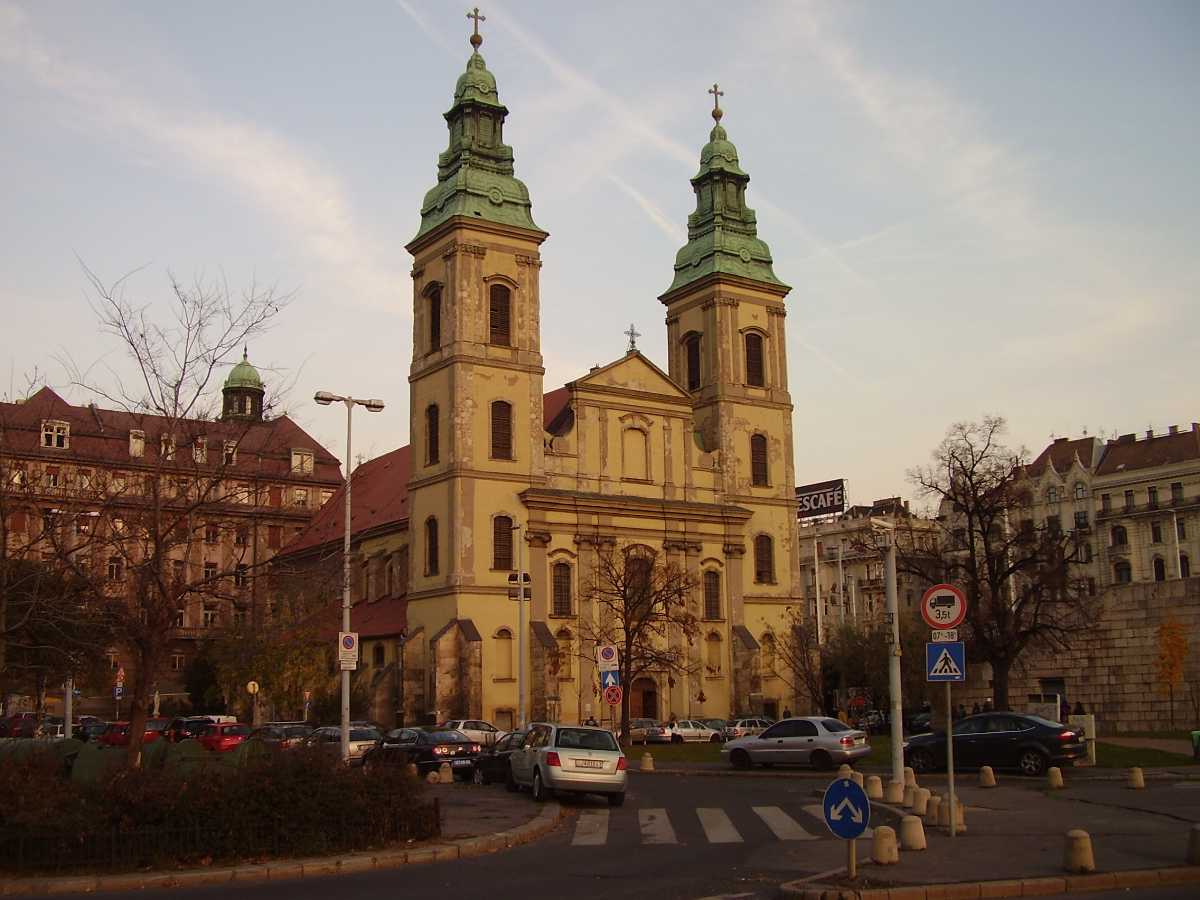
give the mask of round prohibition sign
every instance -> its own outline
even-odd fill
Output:
[[[619,685],[612,685],[604,689],[604,698],[606,703],[611,706],[617,706],[621,704],[623,696],[622,689]]]
[[[931,629],[940,630],[956,628],[964,620],[967,609],[967,600],[963,591],[954,585],[945,583],[932,586],[925,591],[921,600],[921,615]]]
[[[604,645],[600,651],[600,657],[605,662],[610,662],[614,660],[616,656],[616,649],[611,645]]]
[[[355,636],[347,634],[342,638],[342,645],[347,651],[355,649]]]

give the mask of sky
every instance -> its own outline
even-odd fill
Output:
[[[850,502],[914,493],[905,472],[925,462],[952,422],[1002,414],[1011,444],[1037,453],[1053,436],[1110,435],[1200,420],[1195,393],[1200,345],[1200,6],[1192,2],[926,3],[504,3],[485,5],[482,52],[510,112],[504,132],[548,239],[542,247],[541,296],[546,391],[623,355],[630,322],[642,333],[638,348],[666,369],[666,330],[661,303],[694,201],[690,183],[711,125],[709,86],[720,82],[725,126],[751,179],[747,194],[780,279],[792,286],[786,322],[798,483],[845,477]],[[420,0],[174,4],[0,1],[0,306],[4,313],[0,394],[16,396],[34,373],[79,402],[63,361],[121,373],[121,349],[97,331],[84,264],[106,283],[130,273],[129,297],[165,315],[170,278],[220,280],[236,293],[253,282],[294,295],[291,304],[249,353],[272,386],[286,386],[286,411],[336,455],[343,453],[344,416],[310,400],[316,389],[385,400],[385,412],[355,417],[354,455],[369,458],[407,443],[412,291],[407,251],[448,137],[443,117],[470,52],[465,6]]]

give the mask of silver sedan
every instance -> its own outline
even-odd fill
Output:
[[[766,765],[781,764],[807,764],[819,769],[828,769],[837,764],[854,762],[872,752],[865,732],[853,729],[838,720],[824,717],[801,717],[787,719],[774,724],[760,734],[728,741],[722,748],[721,757],[737,768],[748,768],[756,764]]]
[[[509,755],[511,772],[509,786],[511,790],[529,786],[536,801],[542,802],[554,793],[592,793],[606,795],[610,806],[620,806],[624,801],[627,778],[627,761],[611,732],[601,728],[584,726],[565,726],[547,723],[533,723],[521,747]]]

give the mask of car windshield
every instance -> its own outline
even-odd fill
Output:
[[[304,737],[311,733],[312,729],[310,727],[301,725],[296,725],[287,727],[282,729],[284,735],[289,738],[300,737]]]
[[[250,734],[252,730],[251,726],[244,724],[235,724],[237,725],[228,726],[225,731],[225,734],[230,735],[246,735]]]
[[[610,751],[614,751],[618,749],[612,734],[606,731],[586,729],[563,728],[558,731],[556,743],[559,748]]]
[[[833,719],[822,719],[821,723],[823,727],[827,732],[834,733],[843,732],[852,730],[849,726],[839,720]]]
[[[356,729],[352,728],[350,731],[350,740],[355,741],[375,741],[382,740],[382,736],[377,730],[370,728]]]

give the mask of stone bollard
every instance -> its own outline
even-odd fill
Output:
[[[929,799],[926,811],[926,817],[930,824],[936,825],[939,819],[942,800],[940,795],[932,794]]]
[[[923,816],[927,814],[929,804],[931,797],[931,793],[929,789],[925,788],[917,788],[914,793],[912,810],[914,815]]]
[[[1068,873],[1081,874],[1094,872],[1096,868],[1094,858],[1091,840],[1088,832],[1078,829],[1072,829],[1066,833],[1066,837],[1064,853],[1064,868]]]
[[[1127,787],[1131,789],[1145,789],[1144,774],[1141,767],[1133,767],[1129,769]]]
[[[899,834],[900,848],[906,851],[914,851],[925,850],[927,846],[922,821],[917,815],[911,815],[901,818]]]
[[[895,830],[888,826],[881,826],[874,829],[872,860],[879,865],[891,865],[900,862]]]
[[[439,766],[438,773],[438,779],[441,784],[452,784],[454,779],[450,764],[448,762],[444,762]]]
[[[881,777],[874,775],[866,777],[866,784],[865,789],[868,799],[875,800],[883,800],[883,791]]]
[[[440,782],[440,778],[439,773],[435,770],[431,770],[426,774],[425,779],[428,784],[436,784]]]
[[[1051,789],[1060,789],[1064,788],[1064,783],[1061,771],[1058,767],[1050,767],[1047,771],[1047,786]]]
[[[885,801],[889,803],[898,804],[902,803],[904,792],[904,786],[903,782],[890,781],[887,786],[884,797]]]
[[[847,764],[842,764],[837,771],[837,779],[850,779],[853,770],[852,767]]]
[[[849,777],[853,781],[861,788],[864,787],[864,777],[862,773],[857,771],[852,771]]]
[[[914,769],[911,767],[904,767],[903,771],[904,777],[904,784],[907,786],[917,787],[918,786]]]
[[[905,785],[903,791],[902,807],[906,809],[912,809],[914,804],[915,791],[917,790],[915,786],[911,785]]]
[[[407,775],[414,777],[418,777],[418,769],[415,763],[408,763],[405,767],[405,771]]]
[[[640,770],[649,772],[655,770],[653,757],[651,753],[647,752],[644,752],[641,758],[640,766]]]
[[[982,788],[993,788],[997,786],[997,781],[994,773],[992,767],[986,765],[981,767],[979,775],[979,786]]]
[[[1187,863],[1190,865],[1200,865],[1200,823],[1192,825],[1189,831],[1189,837],[1187,853]]]
[[[950,821],[949,817],[950,813],[950,807],[949,798],[946,796],[938,806],[937,817],[937,826],[949,829]],[[956,810],[955,825],[956,833],[962,833],[966,831],[965,822],[965,808],[961,801],[956,797]]]

